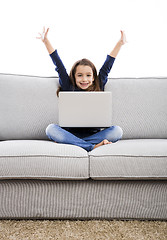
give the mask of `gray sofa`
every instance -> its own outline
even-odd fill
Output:
[[[97,148],[90,152],[74,145],[57,144],[47,139],[45,132],[46,127],[51,123],[58,123],[58,99],[56,93],[58,82],[58,77],[40,77],[5,74],[0,74],[0,219],[7,219],[99,219],[167,219],[167,78],[127,78],[109,79],[104,91],[112,91],[113,101],[112,110],[113,114],[112,125],[119,125],[124,131],[123,139],[115,143]]]

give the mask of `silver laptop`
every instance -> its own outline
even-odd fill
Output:
[[[67,92],[61,91],[63,92],[59,92],[59,126],[64,127],[107,127],[111,126],[112,112],[112,97],[111,92]]]

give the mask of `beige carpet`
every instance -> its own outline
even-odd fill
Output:
[[[26,221],[2,220],[0,222],[0,239],[3,240],[52,240],[117,240],[167,240],[167,222],[163,221],[115,221],[98,221],[94,220],[90,221],[50,221],[46,220],[42,221],[37,220],[35,221],[30,220]]]

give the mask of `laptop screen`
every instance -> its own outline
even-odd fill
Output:
[[[111,126],[112,118],[112,96],[111,92],[65,92],[63,91],[59,93],[59,125],[62,127],[107,127]]]

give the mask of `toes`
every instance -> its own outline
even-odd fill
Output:
[[[104,141],[103,139],[103,144],[106,145],[107,144],[111,144],[113,142],[109,142],[106,138]]]
[[[106,139],[104,139],[103,142],[104,145],[108,144],[110,142]]]

